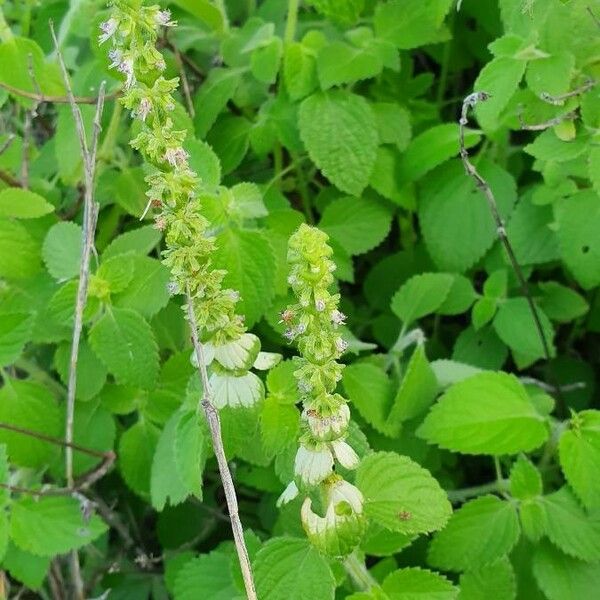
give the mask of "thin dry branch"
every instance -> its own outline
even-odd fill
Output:
[[[193,308],[192,298],[188,289],[186,295],[188,319],[203,392],[200,405],[204,413],[210,429],[213,447],[217,461],[225,495],[234,539],[248,600],[257,600],[250,560],[244,538],[243,529],[239,514],[239,510],[235,488],[224,450],[219,415],[212,402],[212,397],[205,360],[203,347],[198,336],[198,330]]]
[[[72,443],[73,437],[78,354],[83,322],[83,314],[87,298],[91,255],[93,250],[95,229],[98,209],[94,199],[94,182],[97,145],[101,124],[100,120],[104,104],[105,90],[105,81],[101,83],[96,105],[91,146],[88,145],[81,111],[75,100],[69,76],[52,23],[50,23],[50,29],[77,131],[82,157],[84,173],[84,206],[82,236],[82,250],[70,359],[66,414],[65,439],[68,444]],[[84,600],[84,586],[80,569],[78,552],[74,550],[70,555],[71,574],[75,599]],[[74,485],[73,472],[73,457],[72,448],[67,445],[65,451],[65,468],[68,488],[73,489]]]
[[[590,90],[596,85],[596,81],[592,79],[588,79],[585,83],[578,88],[564,94],[554,96],[548,93],[544,92],[540,94],[540,99],[551,104],[556,105],[560,105],[564,104],[564,101],[568,99],[582,94]]]
[[[489,93],[481,91],[472,93],[465,98],[462,105],[461,115],[459,121],[459,135],[460,155],[467,175],[472,178],[486,199],[496,227],[496,232],[505,250],[530,310],[537,333],[540,339],[546,360],[550,361],[552,357],[549,343],[543,329],[539,312],[534,302],[528,283],[518,262],[514,251],[508,238],[504,222],[499,212],[498,207],[493,191],[487,182],[479,173],[469,159],[469,155],[464,143],[465,127],[468,123],[468,112],[470,108],[474,108],[478,102],[484,102],[490,98]],[[554,387],[561,409],[565,412],[564,400],[562,396],[560,386],[555,385]]]
[[[523,118],[522,107],[519,107],[518,114],[517,114],[519,121],[521,130],[534,131],[541,131],[557,125],[565,121],[577,119],[577,111],[575,110],[559,116],[550,119],[544,122],[536,124],[526,124]]]
[[[0,87],[3,88],[12,94],[32,100],[39,103],[45,102],[59,104],[69,104],[70,102],[69,96],[64,96],[46,95],[40,92],[32,92],[20,89],[4,82],[0,82]],[[86,104],[97,105],[100,96],[74,96],[73,98],[76,104]],[[105,95],[104,100],[107,101],[113,100],[117,98],[121,95],[121,91],[118,90],[109,94]]]

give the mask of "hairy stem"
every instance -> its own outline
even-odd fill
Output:
[[[447,490],[447,496],[451,503],[456,504],[461,503],[471,498],[488,493],[503,493],[508,491],[509,481],[506,479],[499,479],[499,480],[476,486],[469,487],[456,490]]]
[[[212,402],[210,387],[203,348],[198,336],[198,329],[193,309],[191,293],[187,289],[187,312],[199,374],[203,390],[201,400],[199,404],[203,411],[210,429],[213,447],[217,461],[225,495],[234,539],[248,600],[257,600],[250,560],[244,538],[243,529],[239,515],[239,511],[236,493],[230,469],[225,455],[222,438],[220,421],[218,413]]]
[[[360,591],[364,591],[366,592],[375,587],[379,587],[378,583],[368,570],[363,560],[359,559],[355,551],[345,559],[343,563],[344,567],[354,584]]]
[[[288,0],[288,10],[286,23],[285,27],[284,38],[284,43],[288,44],[294,41],[297,23],[297,19],[299,6],[299,0]]]

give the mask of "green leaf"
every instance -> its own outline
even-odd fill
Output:
[[[494,329],[502,341],[516,353],[525,357],[529,363],[545,356],[545,351],[528,303],[524,297],[508,299],[501,304],[493,322]],[[553,341],[554,335],[553,327],[547,316],[538,307],[538,312],[543,332],[549,347],[552,356],[555,352]]]
[[[418,344],[415,349],[407,365],[388,417],[388,423],[392,425],[397,422],[407,421],[420,415],[426,410],[436,397],[438,390],[438,384],[434,373],[427,359],[423,344]]]
[[[31,590],[36,590],[40,589],[48,571],[51,561],[51,557],[40,557],[25,551],[9,541],[7,552],[2,562],[3,568],[7,570],[14,579],[21,582]]]
[[[350,197],[343,197],[330,202],[323,212],[319,227],[329,235],[333,240],[337,241],[348,254],[353,255],[362,254],[372,249],[381,243],[389,233],[392,217],[390,211],[381,203],[375,200]]]
[[[574,290],[555,281],[539,282],[538,287],[543,295],[538,301],[539,306],[550,319],[563,323],[571,321],[582,316],[589,310],[589,306],[585,298]]]
[[[524,387],[516,377],[505,373],[482,372],[451,386],[433,407],[417,431],[418,436],[443,448],[466,454],[488,454],[492,455],[513,454],[532,450],[540,446],[548,438],[548,430],[543,418],[536,410]]]
[[[499,370],[504,363],[508,355],[508,351],[491,326],[485,326],[479,330],[469,327],[463,330],[456,341],[452,356],[453,360],[484,369],[495,370]]]
[[[600,562],[600,517],[596,514],[587,515],[567,486],[543,498],[543,504],[546,514],[546,533],[551,542],[567,554],[576,558],[589,562]]]
[[[170,297],[167,285],[170,279],[170,272],[160,261],[146,256],[133,256],[133,276],[126,289],[114,297],[114,305],[124,309],[133,309],[145,317],[149,318],[153,316],[166,306]]]
[[[57,105],[56,133],[54,139],[54,146],[55,156],[61,181],[68,185],[75,186],[82,177],[83,171],[83,163],[77,127],[69,104]],[[81,113],[85,132],[91,130],[96,107],[92,105],[79,105]]]
[[[455,315],[463,313],[469,309],[477,297],[475,290],[472,283],[467,277],[458,274],[454,276],[452,285],[445,300],[438,310],[439,314],[446,315]]]
[[[211,147],[207,143],[200,140],[192,139],[188,139],[184,144],[185,149],[188,150],[190,167],[195,171],[205,186],[213,187],[218,186],[221,180],[221,167],[219,159]]]
[[[351,400],[353,406],[366,421],[378,431],[391,437],[395,437],[400,431],[400,423],[392,423],[387,420],[394,398],[394,386],[382,368],[370,363],[365,362],[348,365],[343,371],[343,383],[345,391]]]
[[[140,420],[122,434],[119,444],[118,455],[118,465],[122,476],[128,486],[135,492],[143,498],[148,499],[150,495],[152,463],[159,438],[159,431],[153,424],[146,420]]]
[[[47,269],[54,278],[60,281],[71,279],[79,275],[81,258],[82,230],[80,226],[75,223],[66,221],[57,223],[50,228],[45,238],[42,250],[43,259]]]
[[[313,91],[317,86],[316,61],[313,55],[313,51],[300,42],[292,42],[285,45],[284,52],[283,79],[287,91],[291,100],[296,101],[302,99]]]
[[[54,211],[54,206],[46,201],[43,197],[29,190],[19,188],[11,187],[0,192],[0,217],[31,218],[37,218]]]
[[[585,153],[589,146],[589,138],[587,134],[581,133],[574,139],[568,142],[561,140],[557,135],[555,128],[550,128],[537,136],[534,141],[523,148],[525,152],[542,161],[554,161],[562,163],[576,159]],[[581,194],[593,193],[592,190],[586,190]],[[571,197],[567,203],[571,205]]]
[[[367,456],[362,461],[357,471],[356,484],[365,497],[365,514],[379,524],[388,529],[408,534],[426,533],[442,529],[453,511],[445,493],[429,472],[407,457],[389,452],[378,452]]]
[[[259,81],[268,84],[274,83],[278,75],[283,49],[283,44],[281,38],[277,37],[273,37],[266,45],[256,48],[252,51],[251,62],[251,71],[253,76]]]
[[[375,118],[371,108],[363,97],[344,91],[336,90],[316,93],[305,99],[300,106],[298,117],[301,137],[307,149],[311,159],[328,179],[340,190],[358,197],[368,184],[375,163],[378,140]]]
[[[267,454],[274,455],[281,451],[296,441],[300,430],[300,414],[298,410],[295,406],[288,404],[280,403],[276,396],[268,396],[262,405],[260,419],[262,443]]]
[[[219,33],[223,31],[224,21],[223,15],[217,6],[211,4],[209,0],[173,0],[173,2],[200,20],[213,30]]]
[[[562,257],[564,262],[579,284],[585,289],[589,289],[600,284],[600,240],[597,234],[600,227],[600,200],[598,194],[589,190],[578,193],[563,201],[559,201],[555,209],[555,214],[558,227],[557,233]]]
[[[589,508],[596,508],[600,506],[600,479],[589,474],[600,472],[600,412],[595,410],[587,410],[575,415],[571,421],[570,428],[562,433],[559,443],[559,457],[561,468],[567,480],[583,504]]]
[[[526,500],[539,496],[542,492],[542,479],[539,471],[525,456],[521,455],[517,459],[513,465],[510,472],[510,492],[512,496],[521,500]]]
[[[519,539],[520,531],[516,507],[511,503],[490,494],[469,501],[453,514],[445,528],[436,534],[429,548],[428,563],[443,570],[462,571],[483,566],[500,558],[511,550]]]
[[[501,113],[517,90],[526,68],[526,61],[505,56],[500,56],[488,62],[480,72],[474,85],[475,91],[483,91],[490,94],[490,98],[484,102],[479,102],[475,109],[478,121],[484,130],[494,130],[498,128],[500,123],[499,118]]]
[[[61,433],[62,421],[56,401],[47,389],[40,384],[24,380],[8,379],[0,391],[0,421],[50,437],[60,437]],[[0,443],[6,444],[10,462],[17,466],[38,469],[48,464],[58,453],[56,446],[30,436],[26,436],[20,433],[0,429]]]
[[[459,153],[460,148],[458,126],[452,122],[433,126],[417,136],[411,141],[401,158],[398,168],[398,183],[402,185],[420,179],[433,169]],[[480,138],[480,133],[470,130],[465,130],[465,147],[468,148],[476,145]],[[468,179],[463,169],[462,178]]]
[[[115,256],[131,252],[137,253],[145,255],[157,245],[161,238],[160,232],[152,225],[146,225],[121,234],[114,238],[102,254],[102,259],[106,260]]]
[[[476,263],[492,245],[497,236],[495,227],[486,199],[473,182],[465,173],[463,165],[457,159],[441,166],[424,182],[419,200],[419,219],[426,246],[433,259],[441,270],[464,272]],[[483,160],[478,163],[478,171],[487,180],[495,195],[500,214],[505,220],[516,200],[516,186],[513,178],[504,170],[492,163]]]
[[[107,527],[100,518],[92,514],[88,520],[84,520],[79,502],[75,499],[70,497],[44,497],[36,498],[28,496],[24,496],[12,504],[10,529],[11,537],[16,544],[24,550],[38,556],[51,556],[64,553],[84,546],[90,543],[107,531]]]
[[[0,218],[0,277],[10,280],[20,280],[32,277],[39,271],[41,263],[40,250],[40,243],[32,237],[27,228],[18,222]]]
[[[207,136],[207,142],[210,144],[220,160],[223,175],[225,175],[235,170],[240,164],[244,158],[249,146],[249,136],[252,125],[247,119],[243,117],[225,114],[220,117],[212,128]]]
[[[444,18],[453,3],[449,0],[432,0],[426,4],[417,0],[393,0],[386,3],[377,4],[374,21],[375,32],[377,36],[392,42],[400,49],[407,50],[427,44],[443,41],[447,36],[442,26]]]
[[[374,77],[380,73],[383,68],[383,63],[378,54],[369,48],[359,48],[340,41],[334,41],[322,47],[317,58],[317,69],[322,90],[326,90],[331,87]]]
[[[74,421],[74,442],[82,446],[103,452],[113,451],[116,434],[116,424],[110,412],[100,404],[99,399],[85,404],[80,404],[76,407]],[[100,464],[100,458],[87,455],[81,452],[75,452],[73,459],[74,476],[79,476]]]
[[[595,597],[600,586],[600,570],[597,564],[587,563],[566,555],[549,543],[544,543],[536,547],[533,562],[533,572],[539,586],[543,591],[548,600],[578,600]]]
[[[391,600],[453,600],[457,598],[459,592],[458,588],[454,587],[450,581],[443,576],[428,570],[417,567],[411,567],[397,570],[387,575],[382,584],[382,588]]]
[[[517,584],[512,565],[508,558],[504,557],[495,562],[475,570],[470,570],[460,575],[460,591],[459,600],[487,600],[491,598],[495,600],[513,600],[516,598]]]
[[[34,324],[34,315],[27,313],[17,312],[19,313],[0,313],[0,367],[9,365],[16,361],[20,355],[25,345],[31,338],[32,329]]]
[[[96,276],[107,283],[111,294],[114,294],[122,291],[128,286],[132,279],[134,274],[134,261],[133,256],[129,254],[115,256],[102,262],[96,274]]]
[[[398,150],[402,151],[406,149],[409,143],[412,133],[410,119],[410,112],[404,107],[392,102],[376,102],[371,105],[375,115],[380,142],[383,144],[395,144]]]
[[[218,550],[210,553],[201,555],[185,563],[176,575],[174,590],[174,600],[193,600],[199,597],[205,597],[214,600],[242,600],[245,596],[236,589],[233,578],[231,568],[232,556]]]
[[[402,320],[405,327],[414,321],[434,312],[443,304],[449,293],[453,283],[452,275],[441,273],[426,273],[414,276],[404,283],[392,298],[391,307],[392,311]]]
[[[194,123],[197,135],[201,138],[204,138],[215,122],[217,118],[228,102],[233,96],[241,80],[241,71],[236,69],[211,69],[208,76],[195,96],[194,101],[195,114]]]
[[[253,563],[255,580],[258,596],[263,600],[333,600],[336,584],[328,563],[306,539],[280,537],[273,538],[266,542],[258,552]]]
[[[158,350],[152,330],[140,314],[132,310],[114,307],[109,310],[94,324],[89,333],[89,341],[92,348],[116,379],[117,383],[134,385],[145,389],[152,388],[158,375],[159,362],[158,357]]]
[[[271,304],[274,293],[274,272],[273,267],[275,260],[273,251],[264,232],[255,231],[227,229],[217,236],[217,248],[212,257],[216,268],[228,270],[223,282],[226,287],[239,291],[241,298],[237,306],[238,311],[245,316],[246,325],[251,328],[262,316]]]
[[[82,339],[79,346],[77,365],[76,398],[86,401],[89,400],[98,394],[106,382],[107,373],[106,369],[85,339]],[[66,385],[68,384],[70,359],[71,355],[71,342],[65,342],[58,346],[54,358],[54,363],[62,381]]]
[[[297,386],[297,382],[293,374],[297,367],[295,363],[291,360],[284,360],[268,372],[266,380],[269,396],[276,397],[279,402],[289,404],[297,404],[300,400],[299,394]]]

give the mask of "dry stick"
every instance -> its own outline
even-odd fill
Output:
[[[66,104],[70,103],[69,95],[65,96],[46,95],[40,92],[31,92],[18,88],[0,81],[0,88],[4,88],[10,93],[39,102],[46,102],[58,104]],[[89,104],[96,105],[99,100],[99,96],[74,96],[73,98],[76,104]],[[121,91],[119,90],[105,96],[104,100],[111,100],[115,99],[121,95]]]
[[[188,112],[193,119],[195,116],[195,111],[191,95],[190,88],[181,53],[177,48],[173,47],[176,60],[180,72],[182,85],[187,106]]]
[[[537,332],[542,344],[544,355],[548,362],[552,358],[549,344],[543,329],[539,313],[531,295],[527,281],[520,267],[509,239],[492,190],[488,183],[479,173],[471,162],[464,141],[465,127],[468,123],[468,114],[469,108],[474,108],[478,102],[483,102],[489,99],[490,95],[486,92],[473,92],[465,98],[462,105],[461,116],[459,122],[459,135],[460,155],[467,175],[472,178],[487,200],[496,228],[496,232],[508,256],[532,315]],[[561,410],[566,414],[566,408],[560,386],[556,385],[554,387]]]
[[[240,519],[236,493],[228,463],[224,452],[219,415],[212,402],[212,398],[205,360],[203,347],[199,340],[196,320],[194,314],[191,295],[189,289],[186,291],[188,320],[191,331],[194,349],[203,390],[203,394],[200,404],[203,410],[210,429],[214,451],[216,456],[228,508],[234,539],[248,600],[257,600],[249,556],[245,543],[242,524]]]
[[[540,94],[540,99],[551,104],[556,105],[562,105],[564,101],[572,97],[583,94],[591,89],[596,85],[596,81],[592,79],[588,79],[582,86],[564,94],[560,95],[554,96],[548,93],[544,92]]]
[[[21,184],[24,189],[29,189],[29,170],[30,148],[32,132],[32,121],[37,115],[37,111],[40,101],[35,100],[31,109],[26,111],[23,136],[22,149],[21,178]],[[41,89],[35,74],[32,54],[28,53],[28,73],[31,81],[37,94],[41,96]]]
[[[568,120],[573,120],[577,118],[577,111],[575,110],[565,114],[553,118],[541,123],[535,124],[526,124],[523,118],[522,107],[519,107],[517,116],[520,124],[521,130],[536,131],[542,131],[550,127],[552,127]]]
[[[1,146],[0,144],[0,155],[2,155],[10,146],[15,139],[16,137],[14,133],[10,133],[7,138]]]
[[[83,325],[83,312],[86,304],[90,265],[97,214],[97,207],[93,200],[94,187],[95,163],[99,133],[101,128],[100,119],[104,103],[105,81],[101,83],[95,113],[91,145],[88,147],[82,115],[73,93],[68,72],[56,36],[52,22],[50,22],[50,28],[78,135],[84,168],[84,206],[82,240],[82,251],[72,340],[67,397],[66,424],[65,438],[67,443],[72,443],[73,437],[75,400],[77,376],[77,365],[81,333]],[[84,600],[84,585],[81,575],[78,551],[73,549],[70,556],[72,582],[74,587],[74,595],[77,600]],[[67,445],[65,453],[65,465],[68,488],[73,488],[73,450]]]

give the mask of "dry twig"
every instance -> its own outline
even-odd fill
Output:
[[[554,96],[548,93],[544,92],[540,94],[540,99],[551,104],[560,106],[564,104],[564,101],[568,99],[584,93],[590,90],[596,85],[596,81],[592,79],[588,79],[585,83],[578,88],[564,94],[560,95]]]

